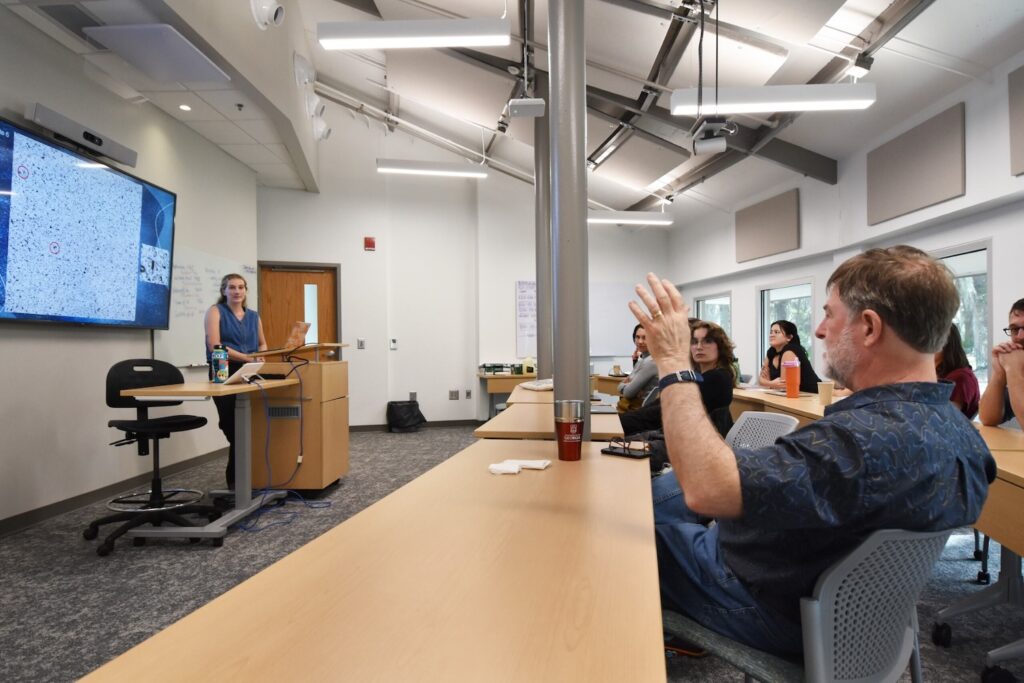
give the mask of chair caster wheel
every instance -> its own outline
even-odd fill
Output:
[[[998,666],[987,666],[982,670],[981,677],[982,683],[1016,683],[1017,679],[1011,672]]]
[[[137,547],[144,546],[146,543],[146,539],[143,537],[136,537],[132,539],[133,545]]]
[[[113,548],[113,543],[109,542],[104,542],[97,547],[97,555],[103,557],[108,555],[112,552]]]
[[[983,560],[985,557],[984,551],[980,550],[974,550],[973,556],[974,560],[979,561]]]
[[[82,534],[85,540],[95,540],[98,536],[98,527],[94,527],[90,526],[85,529]]]
[[[212,539],[213,545],[215,547],[222,547],[225,540],[221,537],[219,537],[217,538]]]
[[[979,571],[977,575],[976,582],[982,585],[989,585],[991,580],[990,573],[986,572]]]
[[[945,623],[935,623],[933,626],[931,635],[933,644],[942,647],[950,647],[951,643],[952,633],[950,625]]]

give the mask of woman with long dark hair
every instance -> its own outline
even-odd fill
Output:
[[[782,362],[796,360],[800,363],[800,392],[818,393],[817,384],[820,379],[815,372],[803,347],[795,324],[787,320],[777,320],[771,324],[769,335],[769,348],[759,376],[759,384],[775,389],[785,389],[786,385],[782,371]]]
[[[942,350],[934,354],[937,378],[944,381],[952,382],[954,386],[950,399],[964,414],[969,419],[973,419],[978,412],[980,397],[980,389],[978,381],[968,361],[956,323],[951,325],[947,341]]]

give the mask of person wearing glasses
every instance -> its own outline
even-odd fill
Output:
[[[693,320],[688,323],[691,327],[690,353],[693,364],[701,374],[700,393],[702,402],[709,416],[731,404],[736,383],[734,345],[723,328],[713,322]],[[661,407],[655,392],[640,409],[619,414],[625,436],[662,428]],[[713,419],[726,420],[720,426],[716,424],[723,436],[731,425],[731,417],[720,418],[716,415]]]
[[[989,382],[981,399],[979,409],[979,416],[982,423],[991,426],[1002,424],[1024,414],[1024,297],[1013,303],[1009,315],[1009,325],[1002,330],[1010,339],[997,345],[993,348],[991,355]]]

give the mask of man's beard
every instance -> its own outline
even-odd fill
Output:
[[[826,346],[826,365],[827,374],[835,381],[844,387],[851,388],[851,381],[858,359],[858,354],[853,342],[851,329],[847,326],[831,349]]]

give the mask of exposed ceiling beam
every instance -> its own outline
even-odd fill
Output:
[[[378,18],[382,18],[374,0],[334,0],[338,3],[358,10]]]
[[[879,16],[859,37],[866,45],[860,52],[870,54],[880,49],[932,4],[935,0],[896,0],[883,11]],[[773,127],[762,127],[760,138],[751,151],[757,153],[780,134],[786,128],[796,121],[801,112],[792,112],[785,114],[776,114],[772,118],[777,124]],[[828,62],[808,83],[814,84],[835,83],[843,78],[849,62],[841,57],[836,57]],[[873,27],[880,23],[882,27],[880,33],[876,36],[871,35]]]

